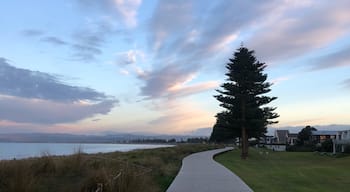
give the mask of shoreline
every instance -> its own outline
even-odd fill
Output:
[[[173,147],[177,145],[165,144],[120,144],[108,143],[110,144],[102,143],[19,143],[15,143],[0,143],[0,160],[17,160],[31,158],[38,158],[49,155],[50,156],[63,156],[72,155],[78,152],[86,154],[94,154],[116,152],[125,152],[142,149],[147,149],[169,147]]]

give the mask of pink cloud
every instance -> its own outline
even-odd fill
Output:
[[[203,92],[209,90],[213,90],[218,87],[219,87],[219,82],[215,81],[206,81],[208,82],[204,82],[192,85],[180,85],[175,88],[169,90],[169,96],[172,97],[177,97],[191,95],[197,93]]]
[[[118,13],[123,19],[124,23],[129,27],[135,27],[137,24],[137,17],[138,9],[142,2],[142,0],[114,0],[114,2],[116,9]]]
[[[181,134],[186,133],[192,130],[202,127],[211,127],[215,120],[214,114],[202,109],[197,105],[192,102],[181,100],[183,101],[163,101],[158,105],[162,106],[157,109],[161,110],[162,114],[160,117],[150,122],[153,130],[160,132],[174,133]]]
[[[164,67],[158,70],[147,73],[140,77],[140,78],[145,81],[145,86],[141,87],[142,95],[147,97],[148,99],[163,98],[173,98],[186,96],[213,89],[218,86],[219,83],[215,81],[211,81],[203,82],[195,84],[190,84],[197,76],[193,69],[182,68],[182,67],[178,65],[173,64]]]
[[[282,83],[282,82],[290,80],[292,78],[289,76],[281,76],[283,77],[279,77],[271,80],[271,83],[275,84],[274,85]]]
[[[304,4],[293,4],[293,6],[288,7],[289,3],[288,1],[278,10],[280,10],[277,15],[272,15],[267,17],[268,19],[260,24],[253,37],[249,39],[247,44],[257,51],[257,53],[265,59],[272,60],[290,59],[294,57],[301,56],[326,46],[343,37],[350,32],[350,16],[347,9],[350,5],[348,1],[340,1],[336,3],[319,2],[315,2]]]

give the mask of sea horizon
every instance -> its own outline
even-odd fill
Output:
[[[115,151],[124,152],[140,149],[150,149],[154,148],[171,147],[175,145],[167,144],[136,144],[128,143],[124,144],[118,143],[64,143],[52,142],[48,143],[38,142],[0,142],[0,160],[4,160],[23,159],[35,157],[40,157],[48,155],[52,156],[71,155],[78,152],[81,152],[89,154],[100,153],[117,152]]]

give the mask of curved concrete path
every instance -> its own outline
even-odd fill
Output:
[[[219,149],[201,152],[190,155],[183,159],[183,163],[180,171],[166,192],[252,192],[252,190],[236,175],[226,168],[212,159],[214,155],[220,153],[233,149],[232,147],[228,147],[223,149]]]

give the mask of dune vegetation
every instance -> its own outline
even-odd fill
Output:
[[[120,152],[93,154],[85,154],[81,151],[69,156],[52,156],[46,152],[43,157],[18,160],[8,160],[0,161],[0,191],[19,192],[41,192],[70,191],[75,192],[79,191],[128,192],[150,192],[165,191],[171,183],[181,166],[181,162],[184,157],[192,153],[216,148],[219,147],[215,145],[189,144],[182,144],[174,147],[138,150],[127,152]]]

